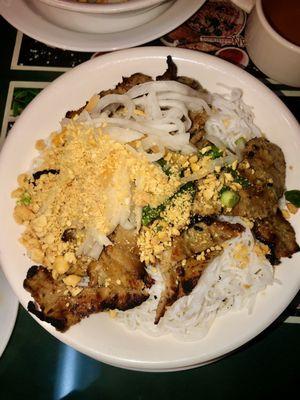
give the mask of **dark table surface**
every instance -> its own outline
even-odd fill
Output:
[[[174,399],[205,398],[212,399],[233,398],[245,399],[266,398],[276,395],[286,397],[298,389],[299,382],[300,338],[300,300],[299,295],[278,319],[265,331],[249,343],[226,357],[212,364],[187,371],[168,373],[147,373],[127,371],[106,365],[81,354],[60,342],[40,327],[20,305],[15,327],[10,340],[0,360],[0,399],[161,399]],[[0,18],[0,120],[2,121],[1,144],[4,140],[9,129],[28,102],[45,86],[66,70],[82,62],[91,58],[92,54],[59,50],[48,47],[18,32],[5,21]],[[279,84],[264,76],[250,61],[246,69],[267,85],[279,96],[300,121],[300,90]],[[161,41],[157,40],[150,44],[161,45]]]

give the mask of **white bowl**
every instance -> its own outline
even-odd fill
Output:
[[[29,36],[50,46],[74,51],[105,52],[138,46],[163,36],[181,24],[195,13],[203,4],[206,0],[177,0],[164,12],[156,18],[141,26],[126,31],[109,33],[97,33],[77,32],[59,26],[43,18],[38,11],[32,8],[32,3],[27,0],[0,0],[0,14],[12,25],[17,29]]]
[[[43,90],[23,112],[8,136],[0,156],[0,182],[1,186],[0,209],[1,228],[0,233],[0,260],[8,280],[24,307],[31,299],[30,294],[23,289],[23,281],[32,262],[24,255],[25,250],[18,241],[22,228],[15,223],[12,217],[14,202],[9,195],[16,186],[17,175],[28,169],[33,158],[37,155],[34,146],[36,140],[48,136],[50,132],[59,128],[59,122],[68,110],[75,109],[79,107],[96,92],[113,87],[124,77],[139,71],[154,76],[161,75],[166,68],[166,58],[170,53],[178,66],[180,75],[186,75],[199,80],[209,91],[223,91],[218,82],[244,90],[244,101],[253,107],[255,121],[271,140],[280,145],[284,152],[288,166],[294,166],[293,170],[287,167],[287,187],[291,189],[299,188],[300,176],[298,167],[300,150],[300,134],[297,122],[283,103],[265,86],[242,69],[216,57],[201,53],[183,49],[161,47],[145,47],[110,53],[87,62],[73,69],[60,77]],[[129,331],[121,324],[104,313],[93,315],[71,328],[65,333],[57,332],[52,326],[40,321],[36,321],[45,329],[63,342],[96,359],[116,366],[143,371],[171,371],[190,368],[209,362],[228,353],[250,340],[272,323],[287,306],[296,294],[300,285],[300,252],[291,259],[284,259],[281,265],[276,268],[276,277],[282,284],[275,284],[259,295],[252,314],[246,311],[232,312],[217,319],[206,337],[202,340],[194,342],[179,342],[169,335],[157,338],[150,337],[139,331]],[[300,219],[294,216],[292,222],[299,240],[300,236]]]
[[[140,26],[159,16],[174,3],[174,0],[133,0],[125,2],[110,4],[97,4],[81,3],[71,0],[31,0],[30,4],[43,16],[51,22],[61,27],[80,32],[95,33],[105,33],[120,32]]]

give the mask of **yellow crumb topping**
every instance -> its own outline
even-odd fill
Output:
[[[175,237],[180,235],[180,231],[189,224],[192,205],[192,193],[186,192],[175,197],[175,198],[160,215],[160,219],[156,220],[148,227],[143,227],[138,238],[138,244],[140,251],[140,258],[147,263],[155,263],[155,259],[160,259],[161,255],[164,251],[172,246],[172,239]]]
[[[235,246],[233,254],[234,259],[239,262],[239,268],[243,269],[249,265],[249,247],[241,243],[240,243]]]
[[[216,214],[220,213],[222,206],[219,193],[222,188],[224,184],[224,180],[222,176],[218,178],[215,174],[209,174],[198,182],[196,198],[193,207],[193,212],[196,214],[205,215],[209,215]]]
[[[76,254],[89,229],[94,229],[97,234],[109,235],[118,223],[118,218],[128,211],[148,205],[155,207],[174,194],[181,183],[176,177],[168,177],[159,166],[148,161],[145,155],[141,154],[128,145],[115,142],[107,135],[103,134],[101,128],[96,129],[73,120],[59,132],[51,135],[50,145],[43,145],[40,140],[37,147],[40,151],[38,165],[33,171],[53,170],[55,172],[42,174],[35,181],[30,174],[23,174],[18,178],[19,187],[12,194],[17,200],[14,215],[17,222],[25,225],[26,229],[21,238],[21,242],[27,247],[30,256],[34,261],[55,269],[55,275],[66,273],[76,261]],[[67,229],[76,230],[76,241],[61,241],[62,236]]]

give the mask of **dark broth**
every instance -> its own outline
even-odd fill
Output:
[[[300,47],[300,0],[263,0],[262,3],[264,13],[266,18],[274,30],[287,40],[292,43]]]

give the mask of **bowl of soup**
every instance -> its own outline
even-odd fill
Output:
[[[296,87],[300,87],[300,32],[299,28],[300,12],[300,7],[299,0],[257,0],[254,8],[251,13],[247,24],[245,37],[246,41],[246,48],[251,59],[257,67],[269,77],[281,83]]]

